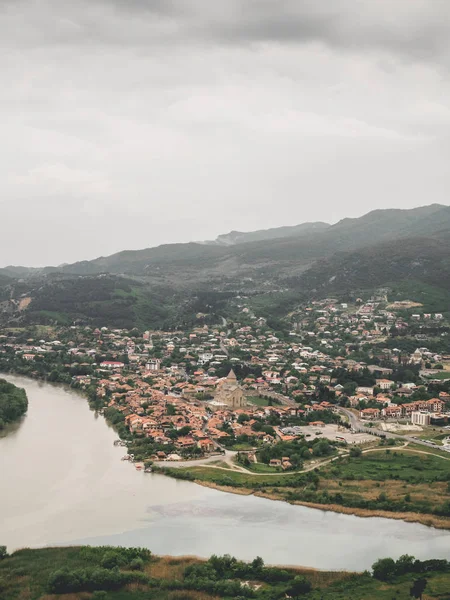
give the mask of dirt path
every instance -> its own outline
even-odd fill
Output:
[[[305,469],[294,471],[271,473],[260,473],[249,470],[232,462],[233,457],[229,456],[227,461],[224,461],[231,465],[231,469],[215,465],[201,464],[195,466],[206,467],[227,471],[238,471],[253,476],[280,476],[306,473],[317,468],[320,468],[340,458],[348,457],[350,453],[346,453],[331,458],[321,462],[308,465]],[[407,448],[409,442],[406,442],[403,446],[392,447],[392,449],[432,456],[436,456],[441,459],[449,461],[449,458],[425,451]],[[364,454],[374,452],[381,452],[390,448],[381,448],[377,447],[361,451]]]

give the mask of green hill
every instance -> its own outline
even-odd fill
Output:
[[[345,291],[351,289],[376,287],[395,281],[406,279],[415,279],[450,290],[450,229],[442,232],[436,233],[434,237],[411,237],[374,245],[351,252],[339,252],[329,258],[318,261],[300,277],[300,285],[309,290],[326,291]]]

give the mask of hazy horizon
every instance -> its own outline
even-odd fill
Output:
[[[251,229],[244,231],[235,229],[227,231],[220,232],[216,235],[208,239],[198,240],[189,239],[172,242],[162,242],[161,244],[151,245],[143,247],[135,247],[119,248],[108,254],[103,254],[96,256],[91,256],[78,259],[72,262],[77,262],[87,260],[92,260],[118,253],[122,251],[137,251],[159,246],[163,245],[183,243],[200,243],[213,242],[219,235],[233,233],[231,232],[242,233],[249,233],[259,231],[256,229]],[[24,267],[41,268],[53,266],[61,266],[73,263],[53,261],[55,262],[41,265],[24,264],[16,264],[12,263],[6,264],[1,264],[0,268],[7,267]],[[261,230],[300,225],[306,223],[320,222],[319,221],[307,221],[299,223],[285,224],[261,228]],[[417,208],[421,208],[425,206],[430,206],[438,203],[431,203],[433,204],[421,206],[421,205],[404,208],[392,207],[388,207],[387,210],[391,209],[406,210]],[[348,216],[342,218],[359,218],[369,213],[363,213],[362,215]],[[328,222],[329,225],[333,225],[341,221],[342,219],[337,220],[339,221]],[[450,204],[440,204],[444,207],[450,207]],[[371,210],[377,210],[376,208]]]
[[[388,0],[355,2],[344,0],[314,5],[302,0],[230,0],[226,3],[213,3],[208,0],[74,0],[3,0],[0,9],[2,87],[0,121],[4,134],[0,183],[2,235],[0,242],[0,265],[44,266],[86,260],[128,249],[140,249],[167,243],[209,240],[232,230],[251,231],[312,221],[335,223],[344,217],[358,217],[377,208],[406,208],[448,202],[450,143],[450,5],[446,2]]]

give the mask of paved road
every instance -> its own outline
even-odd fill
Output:
[[[397,434],[381,430],[374,427],[366,427],[364,423],[351,411],[342,407],[338,407],[337,410],[348,417],[353,430],[392,439],[397,439],[414,443],[429,448],[434,447],[425,441],[410,436]]]

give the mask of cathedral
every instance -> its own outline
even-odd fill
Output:
[[[233,409],[246,407],[247,403],[245,393],[239,385],[235,374],[233,370],[231,370],[227,377],[220,381],[217,385],[214,401],[224,404]]]

